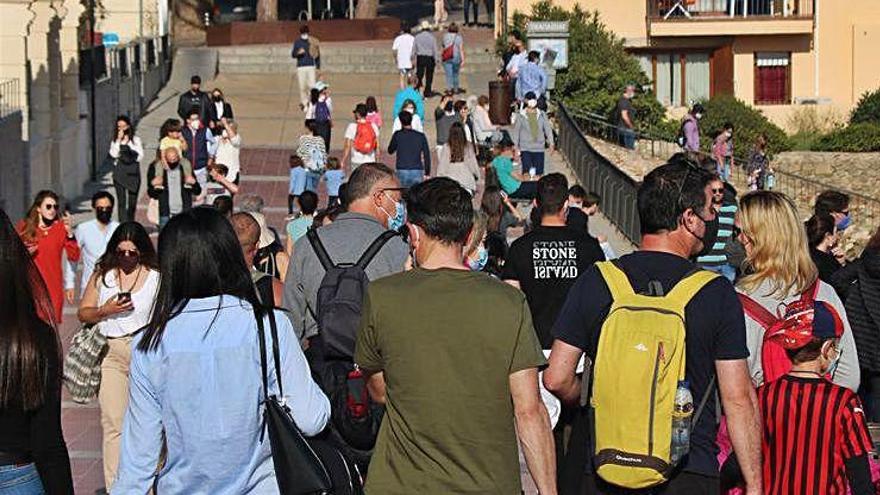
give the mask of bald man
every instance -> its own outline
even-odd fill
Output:
[[[254,268],[254,257],[257,250],[260,236],[260,227],[258,223],[250,213],[240,212],[232,215],[230,221],[237,236],[242,249],[246,266],[250,268],[251,275],[261,301],[265,304],[271,290],[273,307],[281,307],[284,287],[282,282],[278,279],[265,274]]]

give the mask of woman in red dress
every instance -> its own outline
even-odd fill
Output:
[[[61,323],[64,298],[62,260],[62,255],[66,253],[68,260],[72,262],[79,261],[80,249],[74,236],[69,213],[65,212],[63,216],[59,214],[60,204],[56,193],[44,189],[38,193],[25,219],[18,223],[17,231],[28,249],[47,287],[53,310],[54,323]],[[72,290],[70,296],[72,303]]]

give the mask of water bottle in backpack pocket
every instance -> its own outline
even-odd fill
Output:
[[[678,382],[678,387],[676,391],[672,416],[672,437],[670,458],[672,463],[677,463],[688,454],[690,445],[690,436],[692,429],[692,425],[691,421],[694,408],[693,399],[688,380],[683,380]]]

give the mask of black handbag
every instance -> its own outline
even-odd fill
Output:
[[[280,357],[274,313],[270,310],[268,314],[272,338],[272,349],[279,396],[269,395],[267,355],[262,317],[257,320],[264,394],[264,424],[269,438],[278,487],[282,495],[362,495],[362,478],[355,464],[334,444],[324,436],[306,438],[296,424],[289,408],[279,397],[284,397],[280,368]]]

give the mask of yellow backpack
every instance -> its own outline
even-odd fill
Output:
[[[594,461],[597,475],[611,484],[634,489],[651,487],[666,482],[675,464],[671,462],[672,420],[675,396],[679,381],[685,379],[685,307],[695,294],[718,275],[702,269],[682,278],[666,296],[652,296],[636,294],[624,272],[611,262],[596,263],[611,293],[613,303],[601,329],[593,371],[591,404],[593,415]],[[691,424],[695,425],[709,394],[708,389]]]

